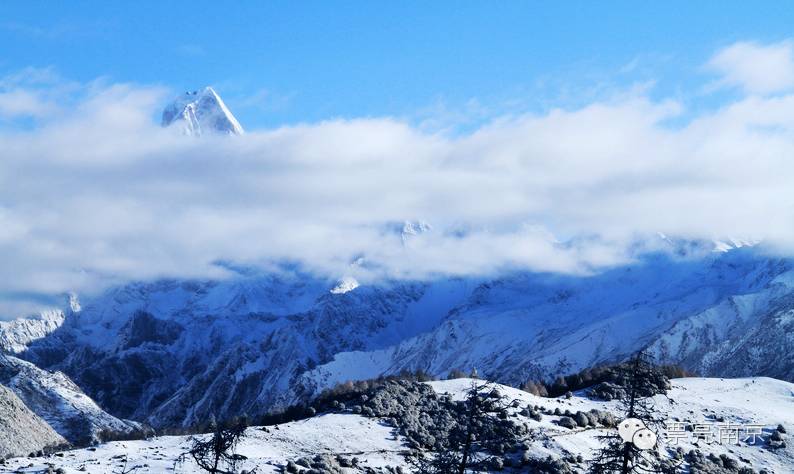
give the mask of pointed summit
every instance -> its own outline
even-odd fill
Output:
[[[177,98],[163,111],[162,122],[163,127],[175,126],[180,128],[184,134],[195,136],[215,133],[231,135],[240,135],[244,133],[243,128],[229,110],[214,89],[209,86],[200,91],[187,92]]]

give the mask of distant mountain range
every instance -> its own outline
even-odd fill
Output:
[[[146,422],[156,426],[192,425],[213,416],[256,415],[296,402],[336,383],[419,369],[444,377],[452,369],[477,370],[481,375],[515,386],[529,379],[548,379],[602,363],[624,359],[638,349],[648,347],[664,362],[676,363],[708,376],[767,376],[794,381],[794,273],[791,260],[767,257],[755,246],[692,257],[658,253],[641,256],[636,263],[589,276],[517,273],[497,278],[442,279],[431,281],[396,281],[358,286],[347,292],[333,291],[339,284],[288,268],[279,273],[247,273],[222,281],[173,280],[129,284],[80,302],[79,312],[67,307],[57,329],[49,318],[3,325],[0,331],[5,350],[46,370],[60,370],[114,417]]]

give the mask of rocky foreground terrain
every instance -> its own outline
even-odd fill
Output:
[[[301,420],[277,425],[249,427],[236,452],[240,457],[239,469],[259,472],[412,472],[411,453],[433,453],[443,442],[433,436],[449,428],[449,413],[442,408],[464,399],[472,384],[483,382],[465,378],[433,382],[392,382],[344,405],[336,401],[331,409],[318,411]],[[654,407],[663,419],[715,427],[727,423],[740,426],[759,425],[760,434],[753,439],[697,441],[691,435],[673,441],[660,432],[660,449],[683,473],[794,473],[794,448],[789,433],[794,425],[794,384],[767,378],[724,379],[687,378],[674,380],[668,394],[654,397]],[[620,415],[617,402],[592,399],[585,391],[557,398],[544,398],[505,386],[493,385],[510,407],[497,422],[514,427],[516,435],[511,444],[495,448],[498,452],[485,453],[490,471],[565,473],[583,472],[592,453],[599,445],[598,435],[609,432]],[[112,442],[85,449],[56,452],[50,455],[8,459],[0,468],[4,472],[176,473],[200,472],[190,458],[177,461],[192,443],[189,436],[163,436],[145,440]]]
[[[67,445],[67,441],[57,433],[42,419],[34,413],[10,390],[0,385],[0,459],[27,452],[34,453],[46,448],[55,448]]]

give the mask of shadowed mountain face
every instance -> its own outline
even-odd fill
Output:
[[[311,395],[336,383],[420,368],[441,377],[453,369],[477,369],[482,376],[512,384],[564,374],[597,364],[621,359],[647,345],[665,362],[674,362],[705,375],[729,376],[763,375],[794,381],[792,318],[794,307],[794,275],[790,261],[766,257],[751,247],[692,258],[675,258],[660,254],[647,255],[634,264],[591,276],[568,276],[522,273],[495,279],[445,279],[428,282],[387,282],[377,286],[362,285],[343,293],[333,292],[336,283],[293,271],[271,274],[246,273],[225,281],[164,281],[132,284],[110,290],[102,296],[83,302],[79,311],[67,311],[64,323],[48,335],[29,343],[20,356],[45,368],[62,370],[112,415],[148,422],[155,426],[190,425],[214,417],[256,416]]]

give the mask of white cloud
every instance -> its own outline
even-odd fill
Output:
[[[58,110],[56,105],[44,99],[38,94],[30,91],[22,90],[15,90],[8,92],[0,92],[0,118],[12,118],[27,117],[42,118],[54,113]]]
[[[51,86],[64,82],[52,68],[45,68],[27,67],[15,72],[0,78],[0,89],[8,89],[21,86],[35,86],[46,85]]]
[[[86,86],[56,120],[42,122],[34,131],[0,131],[0,295],[44,295],[95,290],[111,283],[165,276],[201,277],[222,275],[217,259],[264,265],[278,259],[302,262],[311,270],[334,279],[350,275],[363,283],[374,278],[498,272],[506,268],[582,273],[628,260],[636,238],[661,233],[688,238],[758,237],[786,249],[794,249],[794,192],[794,160],[794,94],[748,97],[699,116],[678,129],[664,125],[683,108],[676,102],[650,100],[643,89],[573,110],[500,118],[466,135],[444,135],[389,118],[332,121],[251,132],[244,136],[190,139],[159,128],[153,119],[166,97],[161,89],[115,84]],[[432,223],[433,231],[412,238],[407,249],[388,224],[419,219]],[[363,254],[367,265],[353,271],[348,264]],[[18,296],[12,307],[22,307]]]
[[[50,87],[60,81],[56,74],[49,68],[27,68],[0,78],[0,119],[34,118],[39,119],[55,114],[59,108],[51,98],[51,91],[44,90],[42,86]]]
[[[85,85],[64,80],[51,68],[40,68],[28,67],[10,74],[0,77],[0,119],[7,125],[18,119],[33,119],[37,121],[56,119],[64,110],[68,109],[83,97],[84,92],[99,84],[95,83]]]
[[[707,68],[721,76],[715,86],[738,87],[751,94],[758,94],[762,95],[792,90],[794,86],[794,44],[790,41],[784,41],[766,45],[753,42],[737,42],[717,52],[707,63]]]

